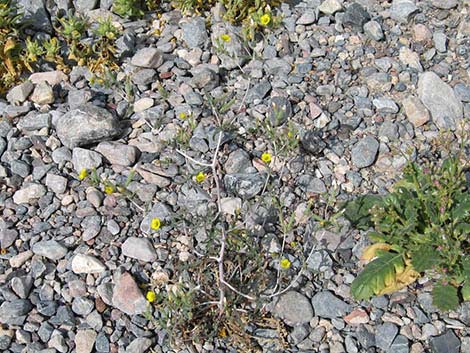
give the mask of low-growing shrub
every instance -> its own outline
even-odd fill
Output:
[[[384,196],[374,195],[362,196],[346,204],[344,214],[356,228],[364,230],[375,229],[367,234],[374,244],[364,251],[363,260],[372,260],[365,267],[352,284],[352,293],[356,299],[367,299],[374,295],[386,294],[400,289],[412,283],[424,272],[433,282],[433,302],[440,310],[449,310],[457,307],[460,300],[470,300],[470,188],[465,176],[465,168],[458,155],[444,160],[440,166],[429,163],[423,167],[411,162],[405,169],[403,179],[395,184],[392,192]]]

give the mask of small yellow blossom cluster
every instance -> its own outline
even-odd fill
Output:
[[[146,298],[149,303],[153,303],[156,299],[156,293],[153,291],[151,290],[146,293]]]
[[[196,182],[201,183],[206,180],[206,174],[202,172],[199,172],[195,177]]]
[[[287,258],[283,258],[280,262],[280,267],[285,270],[289,269],[291,267],[291,263]]]
[[[267,26],[271,21],[271,15],[268,13],[263,14],[260,18],[260,24],[263,26]]]
[[[263,162],[267,164],[271,162],[272,158],[271,154],[267,152],[266,152],[262,154],[261,159]]]
[[[227,43],[231,41],[231,36],[228,34],[222,34],[220,37],[220,38],[223,42]]]
[[[155,231],[158,231],[160,229],[161,223],[160,219],[157,217],[156,217],[152,219],[150,223],[150,228]]]
[[[88,173],[87,168],[86,170],[85,168],[81,170],[78,176],[78,179],[81,181],[85,179],[88,175]]]

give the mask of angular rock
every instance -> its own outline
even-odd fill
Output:
[[[379,113],[390,114],[394,114],[398,113],[399,109],[399,108],[396,103],[392,100],[388,98],[378,98],[380,99],[375,99],[373,100],[373,104],[376,109]]]
[[[79,173],[84,169],[90,170],[98,168],[102,165],[102,158],[101,154],[97,153],[97,152],[77,147],[72,150],[72,162],[74,166],[75,172]]]
[[[35,183],[30,183],[29,185],[15,192],[13,196],[13,200],[15,204],[29,203],[31,200],[40,198],[46,194],[47,190],[43,185]]]
[[[83,254],[76,254],[73,258],[71,262],[71,267],[73,272],[77,274],[86,273],[84,274],[93,273],[100,273],[105,271],[106,267],[96,258],[92,256]]]
[[[413,125],[415,127],[419,127],[427,123],[430,119],[430,115],[428,111],[421,101],[418,98],[410,96],[411,97],[406,98],[402,102],[405,114],[408,119]]]
[[[413,15],[418,12],[418,8],[416,5],[414,0],[393,0],[392,5],[390,11],[391,18],[398,22],[403,23],[408,23]]]
[[[141,261],[148,262],[154,262],[157,258],[155,250],[150,240],[146,238],[131,237],[126,239],[126,241],[121,245],[122,255],[137,259]]]
[[[115,284],[112,300],[113,305],[120,310],[129,315],[136,315],[141,314],[147,310],[148,303],[143,295],[140,290],[137,284],[133,278],[130,274],[126,272],[121,275],[117,281],[116,286]]]
[[[131,166],[135,164],[138,159],[140,155],[140,151],[137,147],[124,144],[116,142],[102,142],[97,146],[95,150],[101,154],[112,164],[126,166]]]
[[[76,353],[91,353],[95,344],[97,334],[94,330],[88,329],[86,330],[80,330],[76,333],[75,338]]]
[[[299,324],[308,323],[313,317],[313,313],[312,306],[308,299],[303,295],[295,291],[289,291],[280,297],[274,308],[274,313],[286,322],[289,326],[295,326]]]
[[[151,233],[152,231],[150,226],[152,219],[157,218],[161,221],[161,226],[164,226],[165,222],[170,221],[172,216],[172,212],[170,208],[165,204],[160,202],[156,202],[150,211],[146,214],[141,223],[140,228],[141,231],[146,234]]]
[[[458,6],[459,1],[457,0],[431,0],[431,4],[435,7],[439,9],[441,9],[448,10]]]
[[[4,249],[5,249],[11,246],[15,241],[18,237],[18,231],[14,229],[0,229],[0,247]]]
[[[409,353],[409,343],[407,338],[406,337],[402,335],[398,335],[395,339],[390,347],[389,352],[394,353]]]
[[[453,89],[448,84],[443,81],[433,72],[426,72],[419,76],[417,93],[422,102],[431,113],[432,118],[435,124],[441,129],[448,129],[455,130],[457,127],[463,116],[463,108],[462,103],[457,98]]]
[[[55,99],[54,97],[54,93],[51,86],[46,82],[42,82],[38,84],[37,84],[31,96],[31,101],[39,105],[49,104],[53,103]]]
[[[376,157],[378,153],[379,145],[378,141],[373,137],[367,136],[354,145],[351,151],[351,160],[353,164],[358,168],[363,168],[371,166],[375,161]]]
[[[4,301],[0,306],[0,323],[5,323],[9,320],[28,314],[32,310],[32,306],[30,300],[20,299],[9,301]]]
[[[194,17],[190,18],[188,22],[184,23],[181,27],[183,31],[183,40],[189,48],[197,48],[202,47],[207,40],[208,40],[208,36],[206,28],[206,22],[204,18],[200,17]]]
[[[49,240],[45,241],[41,241],[36,243],[32,246],[32,250],[34,254],[42,256],[52,260],[58,260],[64,257],[67,253],[67,248],[61,244],[54,240]]]
[[[460,345],[461,345],[460,341],[453,331],[449,330],[444,334],[431,338],[430,341],[431,353],[460,353]]]
[[[20,84],[20,85],[16,86],[11,89],[10,90],[6,96],[7,100],[10,104],[15,105],[25,102],[33,90],[34,89],[34,85],[29,81],[24,81],[26,82]]]
[[[352,3],[346,10],[344,14],[343,20],[343,24],[361,30],[366,22],[370,20],[370,15],[364,7],[358,3]]]
[[[47,82],[49,85],[53,86],[62,82],[63,81],[67,81],[68,77],[67,76],[64,72],[60,71],[48,71],[46,72],[37,72],[30,75],[29,80],[34,84],[38,84],[42,82]]]
[[[330,318],[343,317],[351,311],[351,306],[335,296],[329,291],[323,291],[314,295],[312,299],[312,303],[315,313],[315,315],[324,318]]]
[[[144,48],[137,51],[134,55],[131,60],[131,64],[138,67],[151,68],[156,68],[160,67],[163,63],[163,52],[156,48],[148,47],[150,48]]]
[[[381,25],[376,21],[372,20],[365,23],[363,28],[365,33],[366,34],[372,39],[376,41],[380,41],[384,38],[384,34]]]
[[[35,111],[33,114],[29,114],[18,121],[17,127],[22,130],[30,131],[39,130],[46,127],[48,128],[51,127],[51,115],[47,113],[43,114],[37,114]]]
[[[309,25],[313,24],[316,20],[315,12],[311,10],[308,10],[304,12],[297,21],[297,24],[300,25]]]
[[[375,339],[377,347],[385,351],[387,351],[390,347],[395,338],[398,333],[398,329],[397,326],[389,322],[385,322],[384,324],[377,326],[376,331]]]
[[[276,96],[271,99],[270,109],[269,114],[269,118],[272,126],[275,127],[279,126],[285,123],[292,114],[292,106],[290,102],[287,98]]]
[[[60,140],[66,147],[71,148],[87,145],[108,140],[120,134],[120,129],[118,120],[109,112],[105,109],[89,104],[85,104],[80,108],[72,110],[68,112],[59,118],[56,124],[56,128],[57,134]]]

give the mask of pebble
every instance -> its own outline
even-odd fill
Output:
[[[15,192],[13,196],[13,201],[17,204],[25,204],[30,203],[33,199],[38,199],[46,194],[47,190],[46,189],[43,185],[35,183],[29,183],[27,186]]]
[[[62,258],[67,254],[68,250],[65,246],[54,240],[49,240],[43,241],[38,242],[33,245],[32,250],[34,254],[42,256],[52,260],[58,260]]]
[[[427,109],[419,99],[415,97],[406,97],[402,102],[405,114],[408,119],[413,125],[415,127],[419,127],[427,123],[430,119],[430,115]]]
[[[97,333],[93,330],[78,330],[78,331],[75,337],[75,341],[76,353],[91,353],[95,344],[96,336],[97,338]]]
[[[121,249],[124,256],[126,256],[137,259],[137,260],[147,262],[154,262],[157,258],[155,250],[150,240],[145,238],[130,237],[126,239],[126,240],[122,245]]]
[[[333,15],[337,12],[342,10],[342,2],[338,0],[324,0],[318,8],[319,11],[327,15]]]
[[[329,291],[323,291],[314,295],[312,299],[312,304],[314,309],[315,315],[324,318],[333,318],[342,317],[348,314],[351,310],[351,306],[338,298],[333,294]]]
[[[113,165],[130,166],[134,165],[140,156],[140,150],[136,147],[113,141],[114,142],[102,142],[96,147],[95,151],[103,155],[107,161]]]
[[[164,60],[162,51],[156,48],[149,47],[147,48],[143,48],[137,51],[131,59],[131,64],[138,67],[148,68],[152,68],[156,69],[162,65]]]

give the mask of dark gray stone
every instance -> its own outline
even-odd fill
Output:
[[[49,240],[45,241],[41,241],[36,243],[32,246],[32,250],[34,254],[42,256],[52,260],[58,260],[64,257],[67,253],[67,248],[61,244],[54,240]]]
[[[305,133],[301,138],[301,144],[304,150],[311,154],[315,156],[320,156],[327,145],[323,140],[321,136],[321,132],[314,130],[310,130]]]
[[[375,337],[376,346],[385,351],[387,351],[393,343],[395,338],[398,333],[398,328],[392,323],[387,322],[383,324],[378,326],[377,325]]]
[[[56,301],[50,300],[43,300],[45,301],[39,301],[36,305],[37,312],[45,316],[51,317],[55,315],[59,306],[59,305]]]
[[[377,140],[373,137],[367,136],[354,145],[351,151],[351,159],[353,164],[358,168],[363,168],[371,166],[375,161],[379,148],[379,144]]]
[[[148,48],[144,48],[137,51],[134,55],[131,60],[131,64],[138,67],[151,68],[156,68],[160,67],[163,63],[163,52],[157,48],[149,47]]]
[[[407,23],[411,20],[412,16],[418,12],[418,8],[415,4],[415,0],[393,0],[392,5],[390,11],[391,18],[398,22],[403,23]]]
[[[343,25],[350,26],[358,30],[362,30],[363,26],[366,22],[370,20],[370,15],[365,8],[361,5],[357,3],[352,3],[346,10],[343,17]]]
[[[267,81],[262,81],[256,84],[251,88],[249,90],[246,97],[246,102],[249,103],[253,103],[253,101],[258,100],[262,100],[268,93],[271,89],[271,84]]]
[[[432,353],[459,353],[461,344],[460,341],[453,331],[449,330],[444,334],[434,337],[430,339],[430,345]]]
[[[269,114],[269,119],[272,126],[276,127],[281,125],[285,123],[290,116],[291,118],[292,112],[292,106],[290,102],[287,98],[276,96],[271,99],[270,109]]]
[[[208,39],[208,36],[206,28],[206,22],[204,18],[200,17],[189,18],[189,20],[181,26],[183,30],[183,40],[189,48],[197,48],[201,47],[205,44]]]
[[[0,306],[0,323],[7,323],[10,319],[14,319],[27,314],[31,311],[33,307],[30,301],[25,299],[15,299],[17,300],[7,301],[3,302]]]

